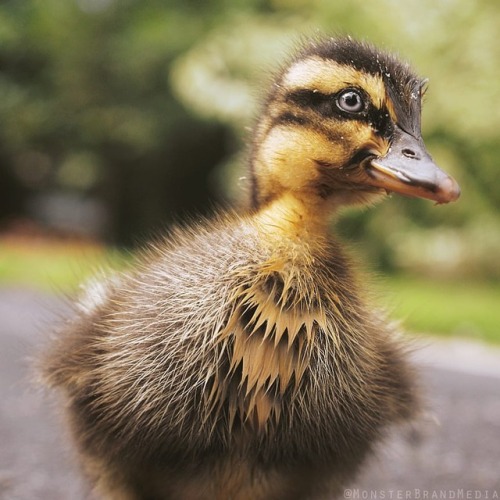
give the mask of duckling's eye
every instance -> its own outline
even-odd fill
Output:
[[[365,103],[363,98],[359,92],[351,89],[343,92],[338,96],[336,102],[338,107],[342,110],[351,113],[357,113],[363,111],[365,108]]]

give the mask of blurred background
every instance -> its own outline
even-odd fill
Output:
[[[371,41],[408,59],[422,76],[431,79],[423,117],[423,138],[438,163],[458,180],[463,190],[459,203],[436,207],[427,201],[395,197],[370,210],[346,212],[339,223],[339,231],[369,267],[386,275],[397,314],[406,317],[411,329],[499,341],[500,314],[500,193],[499,184],[500,76],[500,3],[496,0],[380,0],[376,2],[316,0],[70,0],[2,0],[0,8],[0,283],[62,289],[70,288],[101,260],[120,261],[124,250],[133,248],[173,221],[208,213],[219,204],[238,203],[245,197],[245,142],[269,77],[304,35],[349,34]]]

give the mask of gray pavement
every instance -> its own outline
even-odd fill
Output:
[[[346,498],[375,499],[469,499],[500,499],[500,351],[480,344],[425,339],[426,345],[414,355],[421,375],[428,408],[426,415],[415,427],[394,432],[381,447],[377,456],[368,463],[355,485],[344,493]],[[88,500],[92,498],[78,472],[74,458],[50,397],[33,383],[32,359],[67,309],[62,300],[54,296],[21,289],[0,288],[0,500]]]

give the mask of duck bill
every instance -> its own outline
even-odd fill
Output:
[[[456,181],[437,166],[433,161],[426,149],[421,138],[416,138],[397,127],[390,149],[385,156],[370,159],[365,164],[365,169],[368,175],[370,185],[408,196],[429,199],[441,204],[457,200],[460,195],[460,189]]]

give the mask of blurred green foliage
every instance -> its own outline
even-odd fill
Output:
[[[475,281],[468,281],[465,287],[455,282],[438,282],[434,279],[424,279],[406,275],[388,278],[383,289],[390,290],[386,302],[394,305],[394,317],[401,319],[404,327],[414,332],[426,332],[500,343],[500,310],[497,306],[500,302],[500,284]]]
[[[458,179],[464,192],[458,203],[437,208],[428,202],[396,197],[373,210],[348,212],[339,220],[340,231],[378,266],[432,275],[500,277],[500,229],[498,175],[500,105],[500,45],[496,42],[500,28],[500,5],[497,0],[408,0],[346,1],[308,0],[152,0],[144,3],[137,0],[3,0],[0,9],[0,219],[22,213],[31,217],[42,216],[33,200],[48,193],[69,193],[77,199],[92,199],[103,203],[110,220],[99,228],[115,240],[128,242],[169,221],[175,213],[204,211],[211,200],[241,197],[240,178],[245,175],[242,150],[269,73],[279,67],[300,37],[342,33],[368,39],[407,58],[431,82],[422,122],[427,146],[439,164]]]

